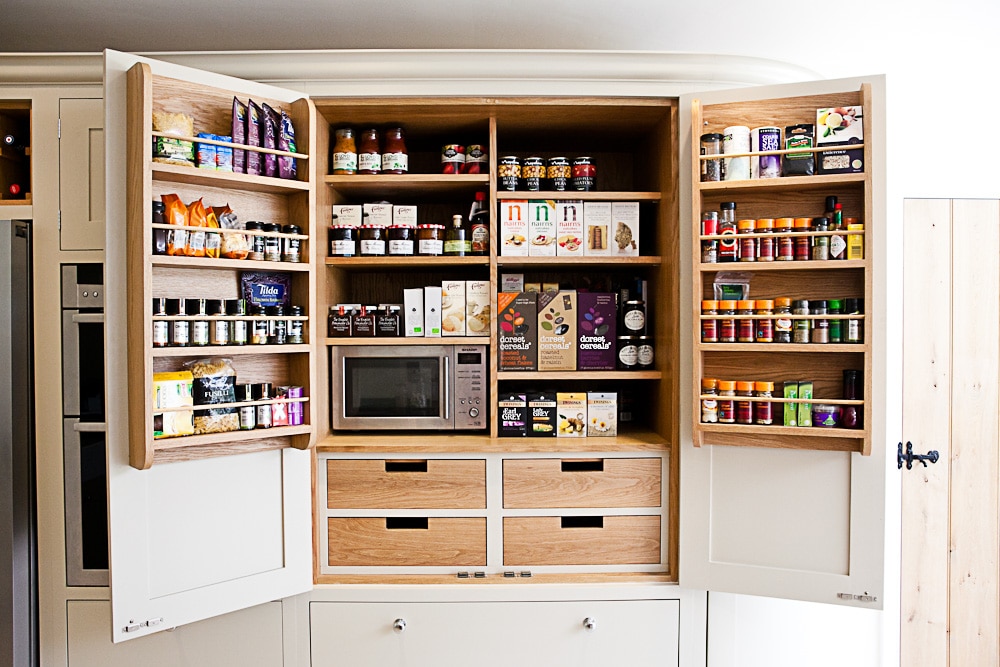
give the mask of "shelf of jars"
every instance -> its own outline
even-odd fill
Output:
[[[387,174],[368,175],[362,174],[338,175],[326,175],[323,181],[343,196],[354,198],[365,198],[390,193],[395,197],[419,197],[423,199],[433,196],[462,195],[489,188],[490,174],[420,174],[408,173],[399,175]]]
[[[554,381],[575,380],[660,380],[663,376],[662,371],[652,370],[600,371],[589,370],[585,371],[498,371],[497,376],[498,380],[517,380],[544,381],[550,380]]]
[[[587,256],[575,257],[540,257],[518,256],[497,256],[496,261],[498,266],[512,267],[525,266],[545,268],[545,267],[591,266],[609,268],[621,266],[660,266],[663,258],[657,255],[641,256],[630,257]]]
[[[469,266],[487,266],[491,263],[489,256],[455,256],[381,255],[364,257],[326,257],[324,263],[328,266],[348,270],[352,269],[395,268],[399,269],[412,268],[439,268]]]

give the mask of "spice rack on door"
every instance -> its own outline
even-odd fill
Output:
[[[128,321],[128,359],[130,464],[140,470],[159,463],[287,447],[309,448],[314,438],[316,415],[314,393],[317,385],[314,341],[321,335],[311,310],[317,292],[310,245],[315,236],[315,206],[311,159],[316,133],[313,105],[307,98],[285,103],[279,100],[256,99],[288,112],[296,129],[297,145],[307,149],[303,152],[276,152],[297,160],[297,180],[292,180],[155,163],[152,159],[152,112],[183,113],[192,116],[196,130],[229,135],[233,97],[248,98],[247,94],[153,75],[147,65],[141,62],[128,71],[128,117],[127,258],[129,282]],[[266,382],[303,387],[303,425],[153,439],[153,373],[182,370],[185,363],[208,357],[230,357],[239,382]],[[292,303],[304,306],[303,326],[305,343],[292,345],[153,347],[152,339],[153,316],[151,306],[153,297],[226,299],[241,298],[240,273],[247,271],[288,273]],[[261,220],[298,225],[305,233],[293,236],[302,243],[302,263],[159,255],[153,253],[152,200],[166,193],[176,193],[185,204],[202,197],[207,205],[229,204],[241,221]]]
[[[736,219],[822,215],[825,195],[837,195],[847,214],[860,217],[866,229],[880,222],[872,219],[872,141],[863,145],[865,170],[861,173],[798,176],[742,181],[700,182],[700,152],[696,140],[692,148],[692,220],[692,324],[694,371],[692,381],[692,435],[695,446],[724,445],[847,451],[871,454],[871,428],[864,420],[860,429],[781,426],[781,406],[790,401],[858,406],[862,415],[872,413],[872,319],[865,315],[838,318],[863,321],[864,337],[859,343],[843,344],[813,343],[701,343],[702,299],[714,299],[713,284],[718,272],[744,272],[750,276],[750,299],[771,299],[782,296],[805,299],[861,298],[869,311],[872,305],[872,243],[870,234],[864,234],[864,259],[706,263],[701,261],[701,242],[720,237],[700,235],[701,213],[718,209],[722,201],[736,202]],[[781,127],[813,121],[818,108],[861,105],[865,118],[871,118],[870,90],[866,84],[860,90],[829,94],[702,106],[696,99],[692,105],[692,137],[697,138],[702,132],[719,132],[730,125],[773,125]],[[773,425],[703,423],[701,419],[702,379],[775,381]],[[793,401],[778,397],[782,381],[814,381],[813,399]],[[852,402],[842,398],[842,370],[862,370],[861,399]],[[804,237],[830,236],[830,232],[789,234]],[[744,234],[736,238],[760,238],[762,234]],[[819,317],[803,316],[797,319],[813,320]],[[864,130],[873,132],[871,123]]]

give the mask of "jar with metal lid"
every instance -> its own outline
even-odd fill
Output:
[[[546,174],[548,185],[548,189],[555,191],[563,191],[567,190],[572,174],[572,170],[569,162],[567,158],[561,156],[549,158],[547,162],[547,170]]]
[[[864,342],[864,337],[863,320],[859,318],[846,319],[846,332],[843,336],[844,342],[855,344]],[[843,315],[862,315],[864,307],[863,299],[855,298],[848,298],[844,300]]]
[[[346,175],[355,174],[358,169],[358,156],[353,128],[340,128],[335,131],[335,141],[333,149],[332,163],[334,175]]]
[[[443,254],[443,249],[445,226],[441,224],[420,224],[417,229],[417,254],[421,256],[438,256]]]
[[[797,262],[811,259],[811,237],[806,235],[794,236],[794,258]],[[811,231],[811,218],[795,218],[793,224],[794,233],[805,233]]]
[[[226,314],[223,300],[219,299],[213,299],[208,301],[208,315],[214,318],[210,322],[210,345],[229,345],[231,340],[230,327],[230,320],[224,319]]]
[[[207,299],[196,298],[187,300],[187,310],[188,314],[195,317],[191,322],[191,333],[190,344],[197,346],[206,346],[209,342],[209,325],[207,309]]]
[[[362,174],[372,175],[380,173],[382,164],[378,133],[376,129],[367,129],[362,131],[359,137],[358,152],[358,166],[357,173]]]
[[[188,346],[190,342],[190,321],[186,319],[176,319],[171,322],[170,333],[170,345],[179,347]],[[186,299],[167,299],[166,312],[168,316],[183,316],[187,315],[187,304]]]
[[[794,319],[792,338],[792,343],[810,343],[810,320],[807,318]],[[807,300],[795,300],[792,304],[792,309],[793,315],[800,316],[806,316],[810,315],[810,302]]]
[[[843,398],[846,400],[857,400],[859,397],[858,386],[861,374],[860,370],[845,369],[843,372]],[[861,425],[861,408],[856,405],[843,405],[841,411],[841,416],[840,425],[845,428],[859,428]]]
[[[787,297],[779,297],[774,300],[775,307],[774,332],[774,342],[779,343],[792,343],[791,299]]]
[[[716,263],[719,261],[718,252],[718,239],[703,239],[701,242],[701,259],[702,263]],[[702,212],[701,223],[701,236],[713,236],[718,234],[718,211]]]
[[[811,339],[811,343],[829,343],[829,320],[824,318],[821,318],[812,320]],[[827,302],[824,300],[814,300],[810,302],[810,314],[816,316],[823,316],[827,315]]]
[[[251,318],[253,318],[251,343],[256,344],[269,344],[269,325],[265,315],[265,310],[263,306],[257,305],[253,305],[250,309]]]
[[[282,259],[282,250],[281,237],[274,235],[264,236],[264,261],[280,262]],[[280,232],[280,228],[278,224],[274,223],[263,223],[260,231],[272,234],[276,234]]]
[[[542,183],[545,176],[546,170],[544,158],[533,156],[524,159],[522,170],[522,176],[526,190],[533,191],[537,191],[541,190]]]
[[[829,260],[830,240],[829,236],[822,235],[813,237],[812,254],[812,260],[821,261]],[[827,232],[829,228],[829,221],[825,216],[812,219],[813,231],[818,232]]]
[[[353,257],[356,253],[356,228],[352,225],[332,225],[329,230],[330,257]]]
[[[775,220],[774,232],[777,237],[777,246],[775,259],[779,261],[791,261],[795,259],[794,252],[794,238],[788,235],[793,231],[794,225],[794,218],[779,218]]]
[[[646,313],[645,302],[641,300],[631,300],[625,302],[622,309],[624,330],[627,335],[646,335]]]
[[[168,230],[159,228],[152,229],[153,240],[152,253],[155,255],[163,255],[167,254],[168,240],[167,242]],[[152,201],[152,223],[157,224],[166,224],[165,211],[165,204],[161,201]]]
[[[261,429],[271,428],[273,424],[272,404],[268,403],[257,405],[256,420],[256,428]],[[271,383],[258,383],[253,386],[253,397],[255,401],[270,401],[273,397]]]
[[[757,260],[763,262],[775,261],[776,249],[776,240],[773,236],[774,219],[762,218],[755,221],[755,233],[759,235],[757,238]]]
[[[237,345],[244,345],[249,342],[248,327],[248,323],[246,319],[237,319],[231,321],[231,343]],[[226,315],[233,317],[233,316],[242,318],[246,315],[245,300],[241,298],[225,300]]]
[[[654,367],[654,346],[652,337],[647,335],[637,337],[636,345],[637,351],[637,370],[652,370]]]
[[[736,202],[721,202],[718,224],[718,234],[722,237],[719,241],[719,248],[718,253],[720,262],[736,262],[739,258],[739,247],[737,243],[737,231],[735,215]]]
[[[282,227],[282,232],[289,236],[283,237],[282,257],[282,261],[296,263],[301,262],[301,239],[293,237],[301,235],[302,231],[299,225],[289,224]]]
[[[576,191],[591,191],[596,190],[596,166],[593,162],[591,157],[578,157],[573,161],[572,170],[572,177],[573,189]]]
[[[709,378],[703,378],[701,382],[701,423],[718,423],[719,419],[718,393],[717,388],[718,380]]]
[[[774,382],[758,381],[754,383],[754,396],[759,399],[765,399],[754,402],[754,423],[758,425],[770,425],[773,423],[772,402],[766,399],[771,399],[774,387]]]
[[[753,423],[753,401],[749,400],[745,400],[753,397],[755,383],[750,381],[736,381],[736,393],[737,397],[736,404],[736,422],[740,424],[748,425]]]
[[[638,336],[619,336],[617,340],[617,366],[619,370],[636,370],[638,363]]]
[[[152,313],[153,317],[152,326],[152,343],[154,347],[165,347],[169,345],[169,321],[155,318],[167,316],[167,299],[162,297],[154,297],[152,301]]]
[[[290,317],[287,321],[287,344],[302,344],[304,341],[303,334],[304,326],[304,321],[300,319],[294,319],[303,316],[303,307],[296,305],[291,305],[288,313]]]
[[[753,300],[739,300],[737,305],[738,311],[738,326],[737,341],[743,343],[753,343],[756,337],[755,322],[753,318],[755,303]]]
[[[240,426],[240,430],[253,430],[256,425],[256,408],[252,405],[247,405],[239,407]],[[251,403],[254,401],[253,392],[253,385],[249,384],[237,384],[235,388],[236,394],[236,402],[243,403]]]
[[[408,172],[408,154],[405,142],[403,129],[399,127],[386,129],[383,138],[383,149],[381,163],[381,170],[383,174],[403,174]]]
[[[384,256],[386,253],[386,242],[387,234],[385,225],[373,224],[363,224],[358,231],[358,245],[359,255],[363,257],[378,256]]]
[[[277,305],[266,307],[268,330],[268,339],[270,344],[284,345],[287,341],[287,320],[283,319],[284,315],[284,310],[283,306]]]
[[[832,317],[829,321],[829,343],[839,343],[843,342],[843,333],[842,320],[838,317]],[[828,313],[832,316],[836,315],[839,316],[842,312],[842,302],[838,299],[828,300]]]
[[[247,257],[248,260],[259,261],[264,261],[265,242],[263,237],[254,234],[249,236],[248,243],[250,247]],[[249,232],[257,231],[261,231],[261,223],[257,221],[247,221],[244,228]]]
[[[499,187],[504,190],[510,191],[514,191],[519,188],[522,173],[520,161],[517,156],[505,156],[500,158],[498,165],[498,171]]]
[[[721,154],[723,137],[722,133],[707,133],[700,136],[700,155],[704,156]],[[701,160],[700,170],[702,182],[722,181],[722,158],[717,159],[709,159]]]
[[[489,168],[487,147],[481,144],[468,144],[466,152],[466,159],[461,173],[472,174],[488,173]]]
[[[719,342],[719,328],[717,319],[701,319],[701,339],[703,343],[714,343]],[[701,315],[712,318],[718,314],[719,300],[702,300]]]
[[[755,314],[759,318],[755,320],[756,326],[756,342],[761,343],[770,343],[774,341],[774,320],[769,316],[773,315],[774,307],[774,300],[757,300],[755,303]]]
[[[443,174],[458,174],[463,173],[466,157],[465,147],[458,144],[445,144],[441,150],[441,169]]]
[[[737,334],[737,325],[735,316],[737,304],[736,300],[721,300],[719,303],[719,314],[721,317],[719,321],[719,342],[724,343],[732,343],[736,342]]]
[[[718,390],[719,396],[718,411],[718,419],[719,423],[735,423],[736,419],[736,411],[734,398],[736,395],[736,382],[727,380],[718,380]]]
[[[737,222],[738,235],[742,237],[739,241],[739,261],[744,262],[752,262],[756,261],[757,241],[753,236],[755,229],[756,221],[751,219],[742,219]]]
[[[387,247],[388,255],[395,256],[409,256],[414,254],[414,248],[415,228],[404,225],[391,225],[387,231]]]

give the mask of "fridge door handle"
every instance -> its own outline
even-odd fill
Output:
[[[103,324],[105,321],[105,317],[103,313],[84,313],[74,312],[72,316],[72,322],[77,324],[84,323],[98,323]]]
[[[63,415],[79,414],[81,401],[80,392],[80,340],[79,327],[76,319],[81,313],[70,310],[63,310],[63,317]]]

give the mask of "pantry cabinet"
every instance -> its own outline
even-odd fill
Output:
[[[880,592],[882,461],[880,442],[884,339],[879,334],[882,191],[882,98],[855,81],[690,98],[588,97],[305,97],[300,94],[122,54],[107,53],[109,349],[126,349],[129,361],[109,354],[109,405],[129,405],[109,422],[113,600],[116,641],[302,591],[340,591],[340,584],[508,584],[537,602],[535,583],[672,585],[873,606]],[[231,351],[238,372],[263,382],[265,374],[303,386],[307,419],[302,428],[265,434],[212,434],[175,453],[151,438],[150,381],[152,370],[176,370],[192,351],[151,348],[149,300],[166,288],[232,293],[240,269],[273,270],[269,263],[151,256],[150,200],[168,187],[188,199],[208,194],[248,214],[302,223],[306,262],[291,269],[293,290],[306,296],[307,337],[303,345]],[[838,194],[865,219],[865,260],[834,267],[811,261],[785,269],[753,267],[752,288],[768,295],[793,287],[809,299],[834,293],[865,298],[865,342],[849,349],[701,345],[697,307],[716,269],[698,261],[700,211],[734,197],[753,216],[776,216],[786,208],[810,208],[824,194]],[[487,351],[487,428],[473,431],[354,431],[334,428],[330,408],[338,387],[330,369],[337,350],[362,345],[427,345],[483,345]],[[499,368],[497,310],[503,274],[523,273],[525,281],[596,291],[642,290],[655,361],[644,370],[514,371]],[[859,176],[698,185],[698,151],[689,144],[703,126],[805,122],[812,104],[848,104],[866,105],[865,172]],[[155,165],[149,160],[152,109],[191,113],[205,126],[222,125],[234,95],[272,101],[292,111],[299,140],[299,178],[292,182]],[[856,365],[865,371],[863,430],[831,434],[780,427],[708,428],[697,420],[700,379],[704,374],[775,374],[775,379],[815,377],[818,397],[833,398],[833,376]],[[476,193],[485,191],[490,213],[489,253],[476,257],[330,257],[325,234],[333,207],[377,201],[418,206],[418,222],[446,222],[467,209]],[[506,201],[537,198],[639,204],[638,253],[632,256],[510,256],[497,214]],[[335,303],[400,303],[403,289],[439,284],[444,280],[483,280],[490,284],[490,328],[474,336],[425,339],[328,337],[323,317]],[[615,391],[626,407],[612,437],[501,437],[497,399],[506,394],[549,391]],[[402,175],[332,175],[330,145],[336,128],[405,126],[411,173]],[[590,156],[598,166],[598,190],[590,192],[504,191],[498,179],[498,155]],[[488,174],[440,174],[440,146],[454,141],[489,146]],[[314,634],[314,656],[341,648],[325,630]],[[335,605],[314,603],[310,623],[323,626]],[[617,620],[640,608],[639,600],[608,606]],[[379,645],[395,652],[390,626],[378,625]],[[669,618],[675,601],[650,601],[658,618]],[[570,624],[588,642],[582,619]],[[802,535],[809,548],[789,546]]]

